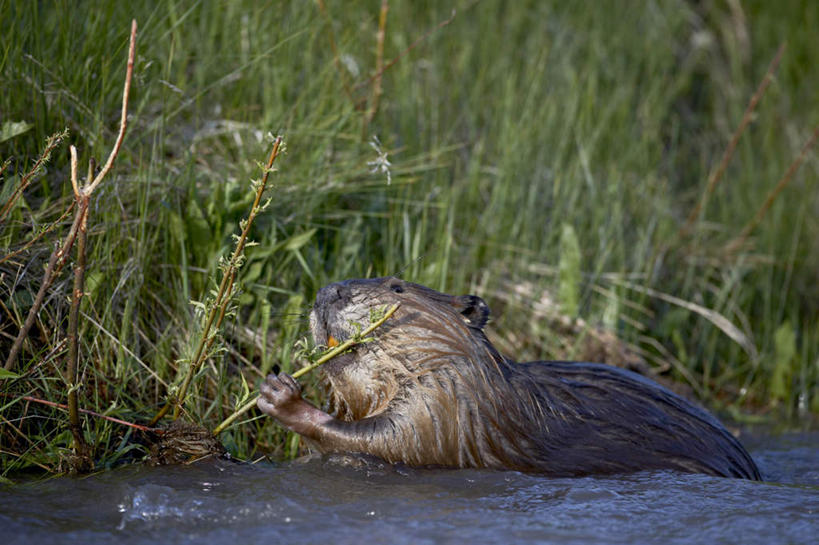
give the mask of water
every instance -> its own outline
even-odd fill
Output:
[[[245,465],[213,460],[190,466],[155,468],[131,467],[83,478],[63,478],[0,488],[0,535],[4,544],[181,543],[213,544],[294,543],[305,544],[388,543],[392,544],[457,543],[744,543],[816,543],[819,532],[819,432],[745,440],[767,480],[763,483],[670,472],[645,472],[627,476],[553,479],[510,472],[463,470],[419,470],[388,467],[375,463],[357,467],[320,459],[276,466],[269,464]]]

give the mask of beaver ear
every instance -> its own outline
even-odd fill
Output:
[[[463,315],[468,325],[473,328],[482,329],[488,321],[490,313],[489,307],[485,301],[479,297],[474,295],[466,295],[456,297],[459,312]]]

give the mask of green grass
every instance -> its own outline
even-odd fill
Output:
[[[268,132],[285,134],[288,153],[278,160],[270,207],[256,219],[240,280],[237,315],[224,326],[222,348],[201,371],[184,416],[212,428],[231,412],[241,391],[240,371],[253,387],[273,366],[293,370],[293,342],[307,334],[307,311],[318,287],[348,277],[395,274],[450,292],[477,292],[494,308],[493,336],[506,353],[520,359],[567,357],[581,353],[586,332],[559,330],[550,307],[574,314],[586,324],[606,326],[671,378],[689,383],[712,407],[745,410],[782,408],[782,414],[806,419],[819,412],[819,290],[819,203],[814,150],[739,253],[723,249],[742,231],[819,123],[819,55],[815,35],[819,13],[809,2],[746,2],[741,14],[717,2],[699,10],[687,2],[529,2],[392,3],[386,24],[385,60],[395,58],[427,32],[433,31],[383,74],[383,95],[372,123],[362,128],[376,57],[377,3],[328,3],[326,18],[313,2],[169,2],[132,6],[122,2],[0,2],[0,123],[27,122],[28,131],[0,142],[0,161],[11,159],[0,188],[0,205],[38,156],[48,136],[68,126],[82,159],[106,157],[117,132],[130,18],[140,23],[127,139],[114,170],[94,195],[91,207],[86,293],[81,314],[81,407],[141,423],[155,414],[196,338],[198,322],[191,300],[203,301],[219,280],[218,257],[227,254],[254,197],[249,182],[269,150]],[[21,400],[22,395],[65,403],[64,348],[71,280],[67,266],[52,289],[15,370],[24,378],[4,382],[0,401],[2,474],[37,464],[54,470],[70,444],[64,412]],[[0,255],[15,250],[63,213],[72,201],[66,143],[0,226]],[[67,223],[0,267],[0,354],[6,354],[41,282],[43,267]],[[716,190],[689,236],[678,236],[781,42],[788,48]],[[225,444],[239,457],[294,454],[296,444],[269,419],[260,419],[224,433]],[[120,426],[95,418],[83,419],[100,467],[141,455]],[[390,175],[374,170],[376,135],[391,162]],[[717,325],[721,317],[737,327],[745,348]],[[331,48],[331,35],[341,56],[339,71]],[[455,6],[453,22],[436,30]]]

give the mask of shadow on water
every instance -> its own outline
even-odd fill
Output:
[[[750,439],[748,446],[767,479],[762,483],[669,472],[648,472],[625,476],[553,479],[510,472],[466,470],[417,470],[374,463],[354,465],[319,459],[280,465],[248,465],[219,461],[160,468],[129,467],[80,479],[63,478],[22,485],[0,487],[0,533],[5,543],[250,543],[582,543],[814,543],[819,532],[819,432]]]

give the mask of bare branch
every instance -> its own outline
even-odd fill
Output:
[[[380,69],[369,78],[357,84],[354,88],[354,90],[371,83],[377,78],[381,77],[381,75],[395,64],[403,57],[410,52],[434,32],[450,24],[454,19],[457,11],[453,10],[450,17],[440,23],[434,28],[430,30],[412,43],[398,55]]]
[[[346,93],[355,106],[355,101],[349,81],[348,72],[342,68],[340,55],[336,45],[332,23],[332,19],[329,17],[324,0],[316,0],[321,13],[326,19],[328,30],[328,39],[332,54],[333,54],[335,67],[342,81],[342,84]]]
[[[78,183],[78,166],[77,151],[75,146],[71,144],[70,148],[70,174],[72,186],[74,193],[76,199],[79,199],[81,195]]]
[[[238,265],[244,250],[248,234],[255,217],[261,206],[261,200],[267,185],[268,178],[275,160],[279,154],[282,143],[282,137],[278,136],[274,142],[263,175],[261,182],[256,185],[256,192],[254,201],[247,219],[237,240],[235,249],[224,272],[218,291],[210,309],[199,340],[195,354],[191,361],[182,384],[174,399],[169,400],[151,420],[150,425],[154,425],[165,416],[172,406],[174,410],[173,415],[174,421],[178,418],[181,405],[184,401],[190,384],[194,375],[204,362],[215,339],[210,333],[212,329],[218,330],[226,313],[227,307],[230,302],[233,285]]]
[[[789,167],[777,183],[775,187],[770,191],[762,205],[753,218],[745,226],[738,237],[726,246],[726,252],[731,253],[741,247],[766,214],[779,194],[790,181],[806,158],[810,150],[819,136],[819,125],[814,130],[811,136],[804,145],[800,153],[792,162]]]
[[[115,144],[109,156],[107,161],[100,172],[92,182],[84,188],[84,193],[89,196],[96,188],[111,169],[123,142],[127,126],[127,109],[131,83],[135,56],[135,46],[137,27],[136,20],[132,20],[129,53],[126,76],[123,93],[121,121],[119,133]]]
[[[708,200],[724,173],[738,143],[739,139],[750,122],[757,105],[773,78],[774,73],[786,48],[786,44],[782,42],[763,79],[748,104],[739,125],[735,131],[727,147],[717,168],[710,177],[706,188],[701,199],[693,209],[680,232],[681,235],[687,235],[695,222],[705,209]]]
[[[372,93],[368,110],[364,116],[362,130],[362,140],[366,138],[368,127],[376,115],[382,93],[383,57],[384,52],[385,30],[389,5],[387,0],[382,0],[379,19],[379,24],[376,42],[376,56],[375,77],[372,89]]]
[[[23,343],[29,331],[33,325],[40,308],[43,303],[47,289],[50,287],[56,273],[62,266],[67,258],[76,237],[82,215],[77,214],[69,232],[62,244],[57,246],[50,257],[43,279],[23,326],[19,331],[5,362],[4,369],[10,371],[19,354]]]

